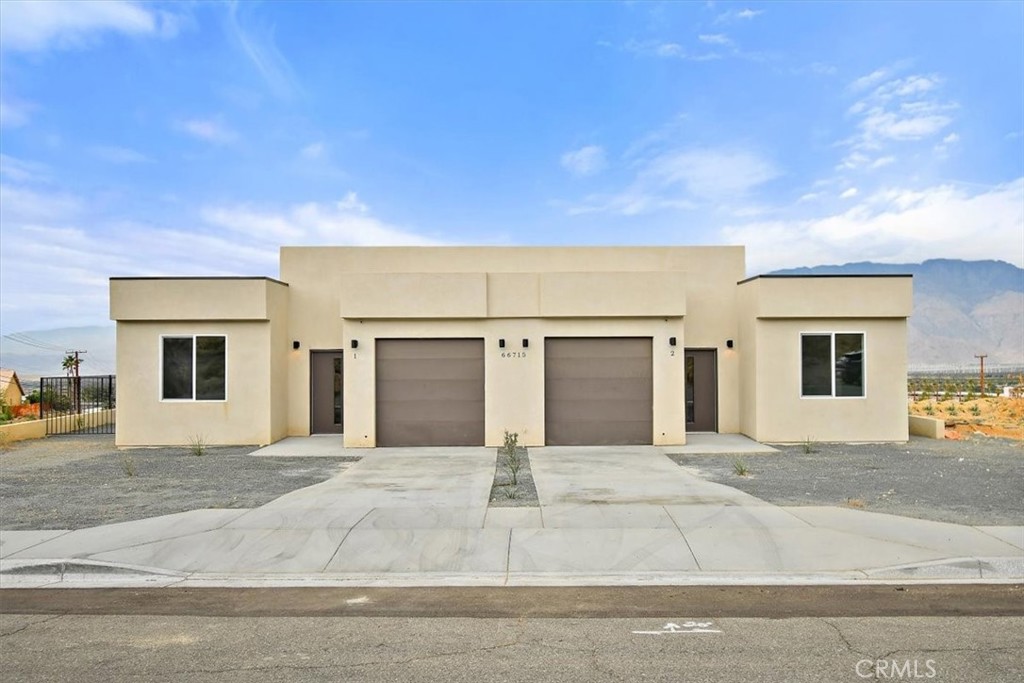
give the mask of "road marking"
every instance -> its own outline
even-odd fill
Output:
[[[672,622],[666,623],[661,630],[653,631],[632,631],[633,634],[644,635],[687,634],[685,633],[720,633],[723,631],[712,628],[713,622],[686,621],[680,625]]]

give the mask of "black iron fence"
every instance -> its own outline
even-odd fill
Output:
[[[97,376],[67,377],[42,377],[40,385],[40,418],[45,420],[47,434],[115,434],[116,379],[114,375]]]

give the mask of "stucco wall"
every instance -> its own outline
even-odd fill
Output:
[[[374,445],[373,340],[377,337],[484,337],[487,393],[487,444],[500,444],[503,429],[519,431],[524,444],[543,444],[543,340],[545,336],[646,336],[655,338],[655,443],[684,443],[682,356],[684,347],[718,349],[718,421],[720,432],[739,431],[738,354],[725,349],[726,340],[738,336],[735,283],[745,275],[743,247],[431,248],[378,248],[286,247],[281,249],[281,278],[289,284],[290,336],[302,344],[302,353],[288,353],[288,434],[304,435],[310,432],[309,350],[345,348],[345,439],[348,445]],[[404,321],[380,320],[380,310],[401,309],[404,304],[381,304],[376,313],[358,301],[357,290],[378,299],[370,285],[381,278],[359,274],[397,273],[416,282],[407,284],[420,310],[435,308],[435,317]],[[453,304],[440,301],[459,277],[437,279],[438,287],[432,288],[428,273],[487,274],[483,281],[472,275],[470,285],[486,287],[457,302],[455,316],[473,315],[484,303],[486,316],[455,320],[443,315]],[[532,344],[525,359],[501,359],[496,339],[508,338],[512,351],[527,337]],[[559,291],[559,302],[544,304],[545,278],[550,292]],[[677,336],[676,356],[669,356],[668,336]],[[361,344],[354,356],[349,343],[353,337]],[[600,288],[610,289],[602,303]]]
[[[269,318],[271,292],[284,288],[285,284],[263,277],[248,277],[194,278],[110,278],[110,318],[118,321],[147,320],[265,320]]]
[[[118,423],[115,440],[118,446],[143,445],[184,445],[193,437],[201,437],[207,444],[265,444],[271,442],[271,330],[269,322],[205,321],[180,322],[119,322],[117,326],[117,391]],[[226,335],[226,401],[161,401],[160,336],[169,334]]]
[[[906,411],[906,321],[902,319],[857,319],[815,318],[790,320],[760,320],[756,321],[757,371],[755,394],[757,404],[756,427],[751,436],[761,441],[774,442],[827,441],[905,441],[909,438]],[[801,332],[863,332],[865,336],[865,396],[861,398],[801,397]]]
[[[288,323],[289,291],[287,287],[269,287],[268,293],[269,339],[269,355],[270,359],[269,374],[270,420],[268,443],[280,440],[288,435],[288,372],[290,355],[300,353],[292,348],[292,340],[289,334]]]

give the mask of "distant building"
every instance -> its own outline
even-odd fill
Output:
[[[334,434],[348,447],[457,445],[500,446],[505,430],[518,433],[521,445],[646,444],[680,446],[692,432],[742,433],[761,441],[907,441],[907,324],[912,298],[911,276],[760,276],[746,279],[743,247],[284,247],[280,256],[281,280],[262,277],[111,278],[111,318],[117,321],[117,445],[182,444],[198,434],[209,444],[265,444],[293,435]]]
[[[10,369],[0,368],[0,395],[6,404],[12,407],[21,405],[25,395],[21,384],[15,371]]]

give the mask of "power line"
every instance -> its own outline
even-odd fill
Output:
[[[28,346],[44,350],[59,352],[63,352],[63,347],[56,346],[33,338],[21,333],[11,333],[13,334],[3,335],[3,338]]]

